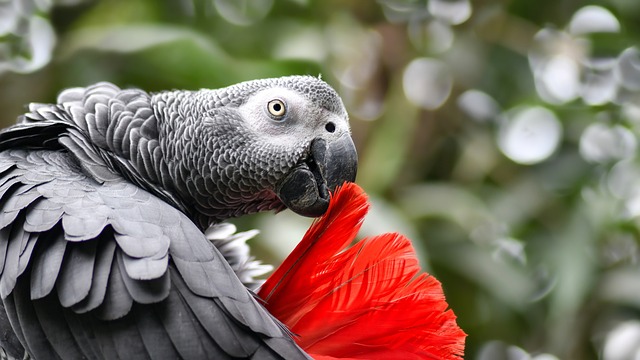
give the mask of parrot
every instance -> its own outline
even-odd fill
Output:
[[[302,216],[317,217],[328,211],[332,191],[339,185],[356,180],[357,154],[344,104],[335,90],[317,76],[288,76],[247,81],[218,89],[180,90],[149,93],[139,89],[122,89],[108,82],[63,90],[52,104],[31,103],[16,124],[0,131],[0,346],[8,358],[61,359],[306,359],[310,357],[296,343],[290,330],[266,310],[263,303],[249,287],[261,265],[247,256],[242,245],[243,238],[229,235],[228,219],[262,211],[289,209]]]
[[[370,205],[366,193],[356,183],[346,183],[335,189],[327,211],[313,223],[296,247],[259,289],[257,294],[265,303],[267,310],[286,325],[294,333],[296,342],[316,360],[355,359],[381,360],[394,359],[428,359],[459,360],[463,358],[466,335],[456,322],[456,316],[447,303],[440,282],[433,276],[421,271],[417,255],[409,239],[398,233],[389,233],[355,240]]]

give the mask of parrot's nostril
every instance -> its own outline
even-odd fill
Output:
[[[330,133],[333,133],[336,129],[335,124],[333,122],[329,122],[325,125],[325,129]]]

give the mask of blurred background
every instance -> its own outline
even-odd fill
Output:
[[[245,80],[294,74],[322,75],[341,94],[350,113],[354,137],[360,156],[359,182],[375,203],[361,235],[400,231],[412,238],[425,269],[439,278],[461,327],[468,333],[466,359],[613,359],[640,359],[640,160],[637,153],[640,130],[640,48],[640,0],[381,0],[377,1],[299,0],[0,0],[0,122],[3,127],[13,123],[29,102],[53,102],[60,89],[103,81],[147,90],[217,88]],[[300,238],[311,221],[285,212],[279,215],[261,214],[233,221],[242,230],[257,228],[263,232],[251,243],[259,258],[276,265]]]

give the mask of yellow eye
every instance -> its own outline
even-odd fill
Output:
[[[285,104],[282,100],[278,99],[274,99],[274,100],[269,101],[267,105],[268,112],[273,116],[279,118],[284,116],[286,112],[286,108]]]

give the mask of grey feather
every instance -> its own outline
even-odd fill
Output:
[[[4,269],[6,261],[7,250],[10,236],[11,228],[3,228],[5,229],[0,229],[0,277]]]
[[[167,265],[166,261],[162,265],[162,272],[159,276],[143,281],[127,276],[122,276],[125,285],[127,290],[136,303],[147,304],[160,302],[168,296],[170,288],[169,274],[166,272]],[[129,274],[126,264],[127,260],[124,259],[128,256],[118,251],[117,261],[121,274]]]
[[[17,314],[16,309],[15,302],[13,296],[9,296],[3,300],[2,309],[4,312],[1,317],[4,319],[5,315],[9,322],[9,326],[14,334],[9,334],[9,342],[14,346],[3,348],[6,350],[12,350],[12,356],[18,358],[21,353],[25,354],[24,350],[26,342],[25,336]],[[15,341],[16,339],[20,342],[20,347],[15,346]],[[2,327],[6,329],[6,323]],[[10,335],[16,335],[14,337]]]
[[[59,142],[78,157],[81,167],[92,176],[95,180],[101,182],[117,180],[120,177],[108,167],[100,157],[98,150],[91,145],[86,139],[79,134],[77,130],[73,129],[69,131],[70,136],[60,137]]]
[[[104,357],[101,350],[95,340],[95,333],[85,324],[89,322],[68,309],[64,309],[60,311],[56,309],[54,301],[49,301],[40,303],[40,308],[44,309],[50,313],[59,313],[65,318],[56,320],[56,324],[61,323],[66,323],[71,337],[73,338],[73,346],[77,346],[84,357],[91,359],[99,359]],[[56,331],[55,327],[52,331]]]
[[[19,229],[12,229],[9,238],[7,252],[5,258],[5,265],[4,270],[0,279],[0,296],[5,299],[11,292],[16,283],[19,267],[20,242],[25,233]]]
[[[64,213],[62,204],[57,204],[47,199],[41,199],[31,206],[29,211],[26,215],[24,230],[33,233],[42,232],[51,229],[54,225],[60,221]]]
[[[258,278],[273,270],[273,266],[267,264],[263,264],[250,255],[250,248],[246,242],[258,235],[259,231],[253,230],[244,232],[236,233],[236,227],[229,223],[223,223],[210,226],[205,232],[205,236],[222,254],[243,284],[251,290],[255,290],[265,282]]]
[[[151,308],[142,308],[141,311],[136,311],[131,314],[135,317],[135,325],[140,332],[142,341],[149,354],[152,359],[163,359],[161,358],[175,359],[180,357],[158,318]]]
[[[41,196],[37,191],[32,191],[32,185],[24,185],[19,187],[13,195],[7,200],[3,201],[2,208],[0,208],[0,212],[2,212],[2,219],[0,219],[0,228],[4,228],[15,221],[19,212]]]
[[[91,316],[87,316],[84,323],[80,326],[91,329],[96,343],[98,345],[100,357],[104,359],[123,359],[118,353],[117,346],[111,333],[111,328],[108,323],[101,321],[95,317]]]
[[[40,235],[41,234],[35,233],[29,233],[28,241],[21,252],[20,256],[19,261],[18,275],[21,275],[25,271],[28,266],[30,262],[33,251],[34,250]]]
[[[97,209],[89,207],[81,214],[74,214],[67,212],[62,216],[62,224],[64,231],[66,240],[74,242],[87,240],[95,238],[100,234],[108,222],[107,218],[99,215],[99,212],[90,212]],[[64,209],[68,211],[68,206]]]
[[[114,260],[116,247],[116,243],[112,241],[109,241],[107,234],[103,234],[102,238],[96,239],[98,243],[98,248],[96,251],[96,259],[93,270],[91,288],[88,295],[84,300],[73,307],[73,310],[78,313],[84,313],[95,309],[102,304],[106,293],[112,263]]]
[[[156,313],[170,338],[172,343],[183,359],[205,359],[208,355],[205,350],[200,337],[195,328],[197,326],[193,315],[186,305],[176,292],[172,292],[167,298],[165,302],[161,303],[156,309]],[[168,316],[170,312],[174,312],[176,316]]]
[[[133,304],[133,299],[127,290],[123,278],[124,274],[120,270],[117,261],[113,261],[110,269],[107,289],[104,300],[97,310],[98,311],[97,316],[103,320],[115,320],[123,317],[128,314]]]
[[[259,348],[259,342],[255,339],[239,329],[234,325],[232,320],[223,312],[219,309],[224,309],[219,302],[215,302],[207,301],[203,298],[191,295],[187,289],[185,284],[179,278],[175,278],[174,283],[177,287],[179,292],[183,295],[185,300],[193,311],[195,316],[210,336],[215,339],[217,344],[228,354],[235,357],[246,357],[250,354],[252,354]]]
[[[198,261],[186,261],[174,256],[173,261],[176,265],[179,271],[186,276],[185,281],[190,290],[199,295],[205,297],[237,297],[245,298],[249,295],[235,291],[237,285],[234,280],[233,274],[228,272],[226,268],[218,261],[196,262]]]
[[[39,299],[48,295],[53,289],[58,276],[66,248],[67,244],[62,233],[54,230],[41,236],[41,241],[45,243],[36,250],[33,262],[33,269],[31,277],[31,299]]]
[[[63,312],[49,306],[51,302],[39,300],[33,303],[35,314],[35,324],[39,325],[48,343],[52,348],[53,351],[45,355],[54,356],[61,359],[78,359],[83,356],[83,352],[76,339],[70,331],[65,318]],[[31,346],[30,348],[33,352],[33,357],[39,359],[45,357],[43,346]],[[15,293],[28,294],[28,289],[24,289],[25,291],[20,290]],[[64,324],[64,330],[61,331],[61,324]]]
[[[57,292],[61,305],[65,307],[70,307],[77,304],[87,297],[92,286],[93,276],[93,271],[96,255],[97,241],[88,241],[83,243],[71,244],[67,247],[67,252],[65,255],[65,260],[62,265],[58,280]]]
[[[19,174],[17,174],[13,171],[8,175],[7,175],[1,179],[2,183],[2,186],[0,186],[0,199],[4,199],[6,194],[7,197],[9,197],[17,191],[17,189],[20,185],[20,179],[18,178]]]
[[[48,340],[39,320],[34,308],[34,304],[28,299],[28,292],[20,291],[29,285],[21,282],[18,286],[18,291],[14,291],[11,295],[13,298],[15,306],[15,311],[22,330],[25,335],[25,340],[22,344],[28,352],[39,359],[59,359],[51,344]],[[60,333],[55,333],[54,335],[60,335]]]
[[[105,336],[109,336],[113,337],[113,340],[117,354],[119,359],[139,359],[141,360],[150,359],[149,353],[145,346],[141,336],[137,328],[123,322],[108,322],[106,325],[109,331],[105,332]]]
[[[133,280],[152,280],[157,279],[164,275],[166,271],[169,259],[168,253],[158,257],[159,258],[149,257],[135,258],[131,257],[126,254],[122,254],[121,261],[123,264],[123,269],[129,277]]]
[[[4,351],[4,355],[8,360],[15,359],[21,359],[25,353],[24,348],[21,344],[20,340],[11,326],[11,322],[2,302],[0,302],[0,335],[0,351]]]

